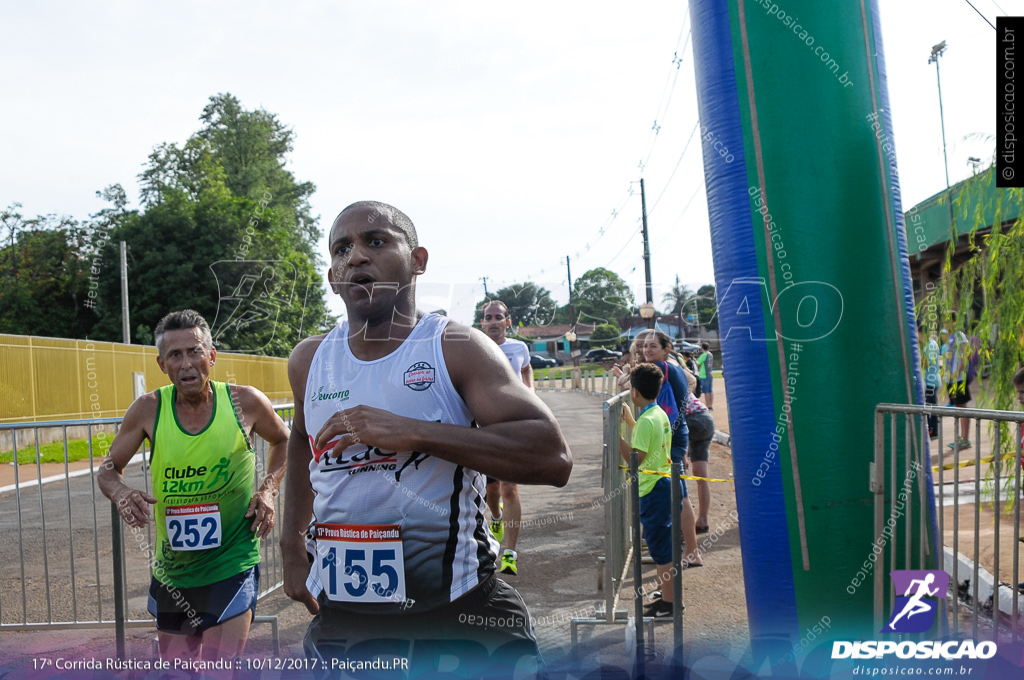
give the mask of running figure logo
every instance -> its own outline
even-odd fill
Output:
[[[933,625],[938,607],[937,599],[945,599],[949,584],[949,574],[940,570],[899,570],[890,572],[897,593],[903,593],[896,597],[892,616],[881,632],[886,633],[919,633],[927,631]]]

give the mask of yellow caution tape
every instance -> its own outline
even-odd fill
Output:
[[[734,483],[735,480],[709,478],[687,475],[680,475],[679,478],[700,481],[717,482]],[[665,477],[671,477],[671,473],[665,472],[642,469],[638,472]],[[620,468],[628,471],[628,466],[620,464]]]
[[[958,463],[949,463],[942,466],[942,470],[950,470],[954,468],[963,468],[975,465],[977,461],[971,459]],[[993,462],[995,456],[989,456],[978,461],[981,464],[987,464]],[[1003,456],[1002,460],[1005,461],[1013,460],[1016,456],[1014,455]],[[939,466],[932,467],[932,472],[935,473],[939,471]]]

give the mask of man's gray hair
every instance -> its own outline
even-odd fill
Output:
[[[167,314],[158,324],[155,330],[155,344],[161,357],[162,355],[162,341],[165,331],[182,330],[189,330],[197,327],[201,330],[202,344],[209,351],[213,346],[211,333],[208,323],[199,313],[191,309],[186,309]]]

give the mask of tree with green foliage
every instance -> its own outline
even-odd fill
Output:
[[[986,389],[978,392],[983,407],[1005,410],[1014,408],[1015,394],[1011,381],[1013,374],[1024,362],[1024,259],[1024,221],[1019,213],[1024,202],[1024,189],[1001,189],[994,192],[995,204],[990,206],[981,205],[978,199],[988,184],[994,184],[994,165],[968,181],[952,206],[960,220],[973,220],[973,225],[968,237],[970,251],[965,261],[955,266],[956,241],[949,242],[940,280],[921,300],[918,316],[923,319],[922,307],[936,305],[941,325],[953,332],[960,330],[978,339],[981,357],[990,369]],[[985,232],[989,224],[984,214],[992,209],[991,231]],[[968,216],[967,209],[972,204],[977,205],[976,214]]]
[[[620,330],[617,324],[599,324],[594,329],[590,336],[590,345],[593,347],[614,347],[618,345],[620,341]]]
[[[711,330],[718,330],[718,320],[716,290],[715,286],[710,284],[699,287],[696,294],[691,300],[696,307],[699,325]]]
[[[512,284],[486,296],[477,306],[475,311],[474,324],[479,325],[485,304],[490,301],[499,300],[507,306],[512,324],[511,332],[515,332],[518,326],[542,326],[552,323],[556,309],[556,305],[548,290],[530,281],[520,284]]]
[[[0,333],[54,337],[83,337],[90,327],[94,317],[87,309],[90,304],[88,293],[89,264],[84,259],[85,234],[79,224],[71,218],[51,215],[25,219],[18,211],[20,205],[16,203],[0,211]]]
[[[1024,221],[1020,213],[1024,202],[1024,188],[998,189],[992,193],[992,205],[980,199],[995,182],[995,162],[989,169],[968,180],[953,206],[957,219],[974,223],[968,237],[970,250],[965,261],[959,262],[965,256],[956,253],[958,242],[952,239],[948,244],[941,277],[935,287],[926,291],[919,302],[917,313],[919,319],[932,318],[932,309],[938,317],[937,324],[953,333],[959,330],[976,339],[976,349],[982,364],[988,368],[983,389],[972,390],[980,407],[1001,410],[1016,410],[1016,402],[1012,376],[1024,363]],[[1004,456],[1015,457],[1016,437],[1008,424],[1002,424],[1000,439]],[[975,214],[967,214],[971,205],[975,206]],[[1004,464],[1012,470],[1012,462]]]
[[[606,323],[617,323],[617,319],[628,315],[634,303],[633,293],[623,279],[613,272],[603,268],[596,268],[586,272],[575,281],[573,288],[578,322],[599,324]]]
[[[695,295],[687,286],[680,284],[678,274],[675,279],[675,285],[668,291],[663,294],[662,298],[662,302],[669,306],[663,314],[670,315],[679,315],[688,301]]]
[[[169,311],[185,308],[197,309],[211,324],[215,342],[220,350],[286,356],[302,337],[328,328],[333,322],[326,313],[320,272],[324,266],[315,249],[320,234],[307,202],[314,185],[298,182],[284,169],[293,134],[265,110],[244,111],[236,98],[226,94],[213,97],[200,118],[205,126],[181,146],[165,143],[156,147],[141,178],[142,210],[129,211],[123,189],[116,184],[100,194],[112,205],[95,216],[92,226],[92,248],[103,264],[94,334],[101,339],[120,340],[120,287],[117,249],[111,245],[123,239],[128,245],[129,298],[132,324],[152,328]]]

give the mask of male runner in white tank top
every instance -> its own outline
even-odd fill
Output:
[[[411,659],[410,674],[424,672],[440,650],[459,648],[460,675],[482,670],[469,665],[539,656],[529,614],[517,592],[494,575],[498,546],[484,526],[484,474],[518,483],[565,486],[572,468],[571,453],[550,410],[524,385],[495,344],[478,331],[416,310],[414,280],[425,271],[427,256],[408,217],[390,205],[364,201],[347,207],[336,219],[329,234],[330,284],[346,305],[347,322],[325,335],[308,338],[296,347],[288,363],[296,410],[288,451],[289,470],[282,536],[285,593],[315,613],[304,644],[313,659],[342,659],[370,653]],[[306,533],[312,515],[312,557],[307,552]]]
[[[498,480],[488,477],[486,500],[492,515],[491,529],[499,543],[504,542],[505,548],[502,554],[500,567],[501,573],[517,575],[518,570],[516,546],[522,519],[522,513],[517,484]],[[482,311],[481,330],[496,343],[509,360],[515,372],[521,376],[523,381],[530,389],[534,390],[533,374],[528,347],[524,342],[506,337],[506,333],[512,324],[507,305],[499,299],[486,303]]]

